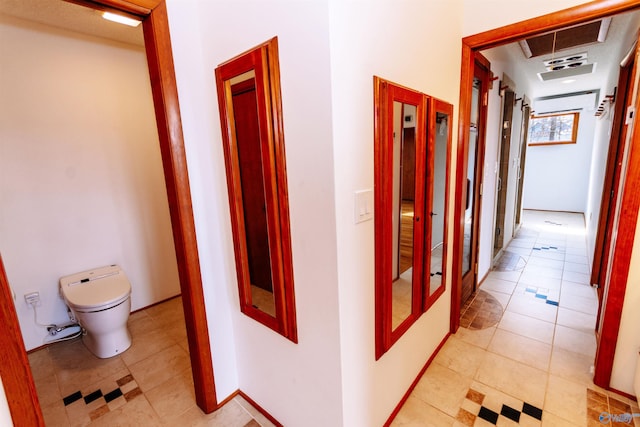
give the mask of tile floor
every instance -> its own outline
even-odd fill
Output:
[[[640,410],[636,402],[601,389],[593,384],[591,372],[596,346],[594,331],[597,307],[596,291],[589,286],[589,268],[582,215],[564,213],[525,211],[522,228],[507,249],[507,258],[491,271],[470,303],[462,309],[461,324],[468,325],[449,338],[421,379],[393,422],[391,426],[509,426],[514,425],[559,427],[568,426],[640,425]],[[607,418],[607,414],[639,414],[625,423]]]
[[[128,322],[133,341],[132,346],[122,354],[108,359],[99,359],[89,353],[80,340],[58,343],[28,354],[46,424],[54,427],[79,426],[217,426],[240,427],[274,426],[242,397],[237,396],[216,412],[206,415],[196,406],[181,298],[177,297],[160,304],[132,314]]]

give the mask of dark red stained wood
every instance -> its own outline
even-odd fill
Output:
[[[458,129],[458,140],[456,154],[456,175],[454,201],[454,211],[452,273],[451,307],[450,320],[450,332],[455,333],[459,327],[462,289],[462,271],[465,203],[464,199],[469,145],[468,136],[468,130],[470,126],[470,119],[472,96],[474,64],[474,55],[471,47],[463,42],[462,49],[461,84]]]
[[[214,380],[214,376],[199,259],[184,145],[168,22],[166,4],[162,1],[143,23],[146,49],[150,76],[168,199],[185,316],[196,399],[197,404],[206,414],[218,408]]]
[[[640,123],[636,115],[630,142],[626,176],[622,177],[623,185],[618,225],[611,264],[611,273],[605,285],[603,310],[599,313],[601,319],[595,363],[594,384],[604,388],[609,388],[625,296],[629,272],[630,263],[634,240],[640,236],[636,236],[636,230],[638,214],[640,207],[640,169]],[[635,63],[631,74],[635,75],[640,64],[640,50],[637,46]],[[635,112],[640,111],[640,97],[636,97]]]
[[[20,427],[44,426],[44,419],[40,408],[34,383],[22,337],[11,291],[2,260],[0,255],[0,321],[4,328],[0,336],[0,374],[12,419],[15,426]]]
[[[463,44],[476,51],[490,48],[513,42],[535,35],[573,25],[578,24],[628,11],[640,6],[640,0],[603,0],[594,1],[542,16],[509,25],[463,38]]]
[[[599,308],[596,323],[596,329],[598,329],[604,291],[606,273],[609,260],[609,252],[614,219],[613,211],[616,207],[620,176],[620,169],[624,151],[626,134],[625,113],[628,104],[629,88],[632,67],[635,61],[620,69],[612,129],[606,167],[599,217],[592,268],[591,283],[599,285],[598,290]]]
[[[394,101],[416,106],[416,121],[415,148],[416,153],[426,153],[426,113],[428,98],[423,94],[374,76],[374,208],[376,212],[385,212],[386,215],[374,215],[375,241],[375,287],[376,359],[380,358],[409,328],[423,313],[423,251],[425,223],[425,173],[415,173],[413,247],[412,300],[411,314],[399,325],[392,330],[392,256],[392,241],[393,179],[393,146],[393,127]],[[425,154],[416,154],[415,159],[417,171],[425,171]]]

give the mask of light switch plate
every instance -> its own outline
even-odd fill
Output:
[[[356,224],[373,219],[373,212],[374,208],[373,203],[373,190],[369,189],[370,190],[361,190],[355,192],[355,222]]]

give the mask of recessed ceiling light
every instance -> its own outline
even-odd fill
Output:
[[[137,27],[142,21],[120,15],[108,12],[103,12],[102,15],[103,18],[111,21],[134,27]]]
[[[567,84],[568,84],[572,83],[576,81],[575,79],[566,79],[568,80],[563,80],[562,83]]]

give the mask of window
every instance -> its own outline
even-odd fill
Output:
[[[528,138],[528,146],[565,144],[575,144],[577,141],[577,134],[579,113],[575,112],[574,113],[558,114],[542,116],[531,116]]]

